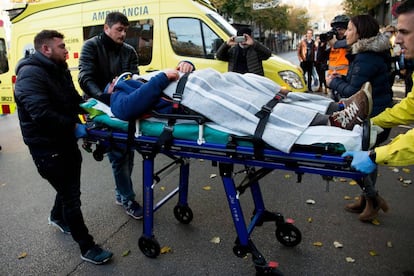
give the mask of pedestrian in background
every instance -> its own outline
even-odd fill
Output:
[[[80,124],[78,114],[83,112],[78,105],[83,101],[75,88],[66,62],[67,50],[65,46],[63,34],[53,30],[43,30],[35,36],[34,41],[35,53],[22,59],[18,64],[16,70],[17,78],[15,86],[15,95],[21,130],[24,142],[28,147],[40,175],[49,182],[56,191],[55,201],[49,217],[49,223],[65,233],[70,234],[79,245],[82,259],[95,264],[101,264],[107,262],[112,256],[111,252],[103,249],[95,243],[85,224],[81,210],[80,189],[81,166],[82,158],[77,139],[86,135],[85,125]]]
[[[330,24],[332,28],[331,32],[333,36],[329,36],[328,43],[328,47],[330,48],[329,55],[328,63],[329,65],[327,75],[340,75],[344,76],[347,74],[349,65],[348,59],[346,57],[348,50],[348,46],[346,40],[345,32],[346,32],[349,20],[349,17],[345,15],[338,15],[333,18]],[[336,97],[335,91],[330,91],[332,92],[331,96],[335,101],[339,101],[340,99]]]
[[[326,95],[328,92],[328,88],[326,82],[326,72],[328,69],[328,62],[330,49],[328,46],[327,41],[321,41],[319,36],[318,35],[316,39],[316,43],[317,51],[316,49],[315,67],[318,74],[319,82],[319,86],[317,92],[324,92]]]
[[[312,77],[314,65],[315,57],[315,53],[316,49],[315,42],[313,39],[313,29],[308,29],[306,33],[305,38],[299,43],[297,53],[301,68],[305,76],[304,76],[306,80],[309,92],[312,92]]]

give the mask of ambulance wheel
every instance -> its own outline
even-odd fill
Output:
[[[301,233],[299,229],[295,226],[294,225],[289,223],[284,223],[286,224],[279,225],[276,229],[275,234],[278,241],[282,244],[286,246],[291,247],[298,245],[301,241]]]
[[[154,237],[148,238],[142,236],[139,238],[138,245],[140,249],[144,255],[150,258],[156,258],[160,253],[160,246],[156,239]]]
[[[188,224],[192,221],[193,217],[193,213],[190,207],[181,205],[176,205],[174,208],[174,215],[176,219],[180,222],[184,224]]]

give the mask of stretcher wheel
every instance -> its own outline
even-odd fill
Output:
[[[102,161],[104,157],[104,152],[98,149],[97,148],[94,152],[93,150],[93,156],[96,161]]]
[[[299,229],[297,227],[290,223],[284,223],[286,224],[279,225],[276,229],[275,234],[278,241],[282,244],[286,246],[291,247],[298,245],[301,241],[301,233]]]
[[[150,258],[156,258],[160,253],[160,246],[156,239],[153,237],[149,238],[141,236],[139,239],[138,244],[138,245],[140,249],[144,255]]]
[[[362,150],[366,151],[369,150],[370,146],[371,135],[371,125],[370,120],[365,120],[362,126],[363,127],[362,142],[362,147],[361,145]]]
[[[246,255],[250,252],[248,248],[248,247],[240,245],[236,245],[233,247],[233,251],[236,256],[240,258],[242,258],[246,257]]]
[[[193,213],[190,207],[181,205],[176,205],[174,208],[174,215],[176,219],[180,222],[184,224],[188,224],[192,221],[193,217]]]

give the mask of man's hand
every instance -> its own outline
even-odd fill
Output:
[[[373,172],[376,168],[376,165],[372,160],[370,156],[370,152],[368,151],[348,151],[344,153],[343,152],[342,157],[346,157],[350,156],[353,157],[351,164],[351,167],[363,173],[369,174]]]
[[[226,42],[228,46],[231,46],[229,47],[236,45],[237,43],[235,41],[235,37],[237,36],[231,36]]]
[[[168,79],[168,80],[173,81],[175,81],[179,79],[179,74],[177,70],[173,69],[168,69],[164,70],[164,72],[166,75]]]
[[[181,61],[176,68],[176,70],[177,70],[183,73],[186,73],[194,71],[195,68],[194,68],[193,64],[189,63],[191,62]]]
[[[246,39],[245,41],[240,44],[245,45],[247,45],[252,46],[254,43],[254,39],[250,36],[248,34],[244,34],[245,39]]]

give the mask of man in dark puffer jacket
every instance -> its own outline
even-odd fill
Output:
[[[63,40],[64,36],[56,31],[45,30],[36,35],[34,42],[36,52],[20,61],[16,69],[17,79],[15,89],[15,95],[22,134],[25,143],[28,147],[40,175],[47,180],[57,192],[54,205],[49,218],[49,223],[65,233],[70,234],[80,247],[82,259],[97,264],[105,263],[112,257],[112,253],[96,245],[84,222],[81,210],[80,191],[80,178],[82,157],[77,144],[77,139],[86,135],[86,126],[81,124],[78,115],[82,111],[78,105],[83,101],[74,87],[66,61],[67,51]]]

